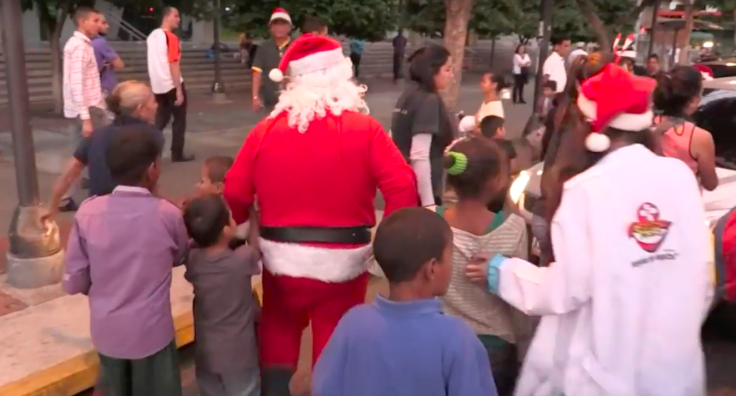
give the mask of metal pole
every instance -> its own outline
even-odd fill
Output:
[[[44,210],[40,204],[34,145],[29,116],[29,99],[22,22],[22,12],[19,0],[1,0],[0,15],[5,61],[6,84],[8,93],[14,155],[14,161],[19,204],[14,211],[9,232],[9,250],[7,254],[8,276],[7,282],[14,287],[23,288],[33,288],[60,282],[62,273],[64,256],[60,246],[59,231],[55,223],[44,219]]]
[[[661,0],[655,0],[652,9],[652,14],[649,40],[647,54],[647,61],[653,52],[655,38],[656,36],[656,29],[658,16],[658,12],[660,7]]]
[[[24,47],[22,32],[22,15],[20,5],[17,0],[3,0],[2,7],[3,45],[5,54],[6,82],[8,91],[9,105],[16,174],[16,181],[20,206],[31,206],[40,204],[34,145],[31,130],[29,112],[29,99]]]
[[[537,65],[537,71],[535,79],[535,87],[533,101],[533,111],[536,115],[540,109],[538,103],[542,90],[543,70],[542,66],[547,58],[549,51],[549,46],[552,32],[551,29],[551,24],[553,0],[542,0],[540,6],[540,29],[539,33],[541,37],[541,41],[539,45],[539,55]]]
[[[220,30],[221,26],[221,5],[220,0],[214,0],[213,39],[214,37],[214,82],[212,88],[214,99],[217,102],[227,101],[225,94],[225,88],[222,81],[221,64]]]

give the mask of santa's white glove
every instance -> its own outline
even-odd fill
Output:
[[[477,125],[476,122],[476,118],[473,116],[465,116],[460,120],[459,127],[459,131],[463,133],[468,132],[469,132],[475,129]]]
[[[243,240],[247,239],[248,234],[250,227],[250,223],[251,222],[247,221],[238,225],[237,226],[234,235],[237,238]]]

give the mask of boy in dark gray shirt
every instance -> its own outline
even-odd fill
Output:
[[[184,217],[189,234],[196,244],[196,248],[191,251],[185,277],[194,286],[194,317],[196,350],[195,357],[197,381],[201,396],[256,396],[260,395],[257,345],[254,324],[259,308],[251,290],[251,277],[260,273],[258,262],[260,258],[259,252],[247,244],[231,251],[228,246],[236,227],[229,210],[220,195],[207,195],[192,199],[185,208]]]

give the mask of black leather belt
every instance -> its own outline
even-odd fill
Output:
[[[260,236],[265,239],[278,242],[295,243],[324,243],[347,244],[367,244],[371,243],[371,233],[369,227],[355,227],[333,228],[311,227],[267,227],[261,226],[260,231]]]

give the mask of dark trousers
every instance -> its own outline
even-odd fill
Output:
[[[521,103],[525,102],[524,97],[524,89],[527,79],[526,75],[520,74],[514,74],[514,83],[512,95],[513,103]]]
[[[491,366],[492,375],[498,392],[498,396],[512,396],[514,391],[520,367],[516,346],[501,339],[499,337],[487,335],[480,335],[479,337],[487,351]]]
[[[403,54],[399,53],[394,53],[393,60],[393,70],[394,80],[398,80],[402,78],[403,78],[403,73],[402,69],[404,57]]]
[[[354,67],[354,75],[356,78],[359,77],[360,73],[360,65],[362,54],[352,53],[351,52],[350,57],[351,61]]]
[[[172,140],[171,149],[172,155],[177,156],[182,155],[185,141],[185,137],[187,118],[187,107],[188,97],[183,83],[182,90],[184,96],[184,100],[182,104],[178,106],[175,105],[176,99],[176,90],[174,89],[164,94],[155,94],[155,98],[158,105],[156,117],[156,127],[163,131],[173,116],[172,129]]]
[[[178,357],[175,341],[172,341],[169,345],[152,355],[144,358],[131,360],[108,357],[100,354],[100,378],[98,390],[105,396],[182,396],[182,391]]]

